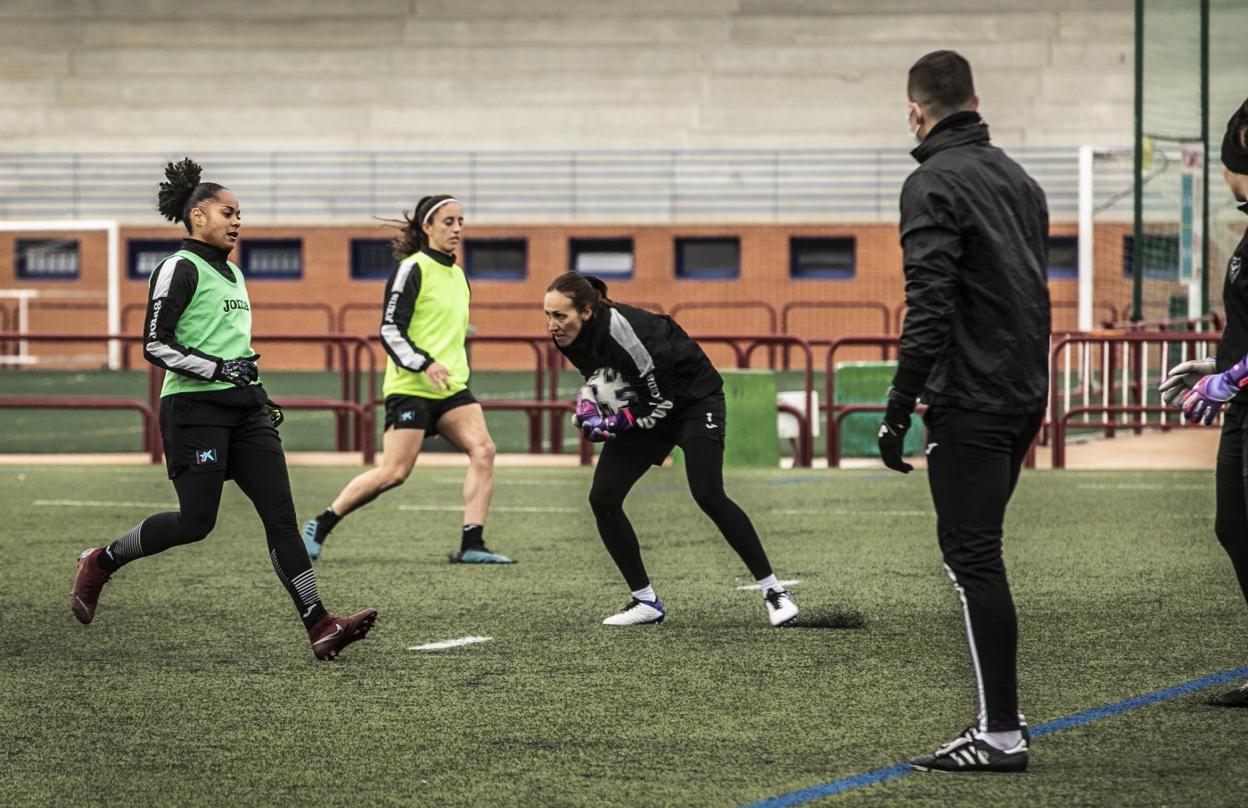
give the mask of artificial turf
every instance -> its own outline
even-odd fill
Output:
[[[345,520],[332,535],[316,571],[330,610],[380,609],[374,634],[333,663],[315,663],[288,597],[273,575],[258,518],[231,483],[211,537],[123,568],[105,588],[94,624],[75,623],[67,599],[77,552],[112,539],[175,499],[160,467],[0,467],[0,750],[0,801],[7,804],[735,806],[891,765],[949,739],[975,717],[974,689],[957,601],[938,561],[930,503],[922,472],[728,471],[729,493],[752,515],[781,578],[791,580],[802,613],[795,628],[772,629],[744,568],[688,496],[680,469],[654,469],[627,500],[655,586],[670,611],[664,626],[614,630],[598,624],[629,596],[599,542],[585,500],[591,471],[500,468],[487,542],[520,562],[510,567],[460,567],[445,562],[458,534],[459,469],[418,468],[406,485]],[[1025,472],[1009,514],[1005,552],[1021,620],[1021,705],[1033,725],[1243,664],[1248,613],[1213,529],[1213,479],[1207,472]],[[1026,775],[915,775],[831,797],[826,805],[1241,805],[1248,786],[1248,712],[1207,707],[1202,691],[1038,739]],[[358,468],[292,468],[301,519],[321,509]],[[492,637],[486,642],[432,653],[408,648],[467,636]]]

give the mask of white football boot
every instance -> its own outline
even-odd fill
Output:
[[[622,611],[607,618],[603,621],[603,625],[623,626],[636,625],[661,624],[665,617],[665,608],[659,599],[652,602],[639,600],[634,597]]]
[[[764,601],[767,609],[769,620],[772,626],[783,626],[791,623],[797,618],[799,610],[792,596],[788,591],[771,589],[764,594]]]

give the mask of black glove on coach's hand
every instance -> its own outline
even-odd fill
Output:
[[[909,473],[914,467],[903,459],[905,437],[910,427],[911,415],[916,405],[916,399],[900,392],[890,387],[888,394],[887,407],[878,432],[878,446],[880,455],[884,463],[888,468],[904,473]]]
[[[213,381],[226,381],[238,387],[245,387],[258,380],[258,370],[255,360],[260,358],[258,354],[253,356],[222,361],[214,375]]]

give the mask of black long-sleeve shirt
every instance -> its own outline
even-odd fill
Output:
[[[1247,230],[1228,261],[1223,288],[1223,303],[1226,319],[1226,324],[1219,342],[1216,359],[1216,370],[1224,373],[1248,354],[1248,232]],[[1248,399],[1248,389],[1235,395],[1238,404]],[[1240,206],[1239,210],[1248,214],[1248,203]]]
[[[607,367],[620,370],[639,396],[629,407],[639,427],[646,429],[655,427],[665,418],[689,405],[722,390],[722,379],[700,346],[670,317],[655,314],[627,305],[615,303],[597,308],[572,343],[565,347],[556,345],[586,379],[598,368]]]

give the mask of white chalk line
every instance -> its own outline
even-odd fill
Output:
[[[489,508],[491,513],[579,513],[586,508],[525,506],[497,506],[493,505]],[[397,509],[405,511],[430,512],[463,512],[463,505],[402,505]]]
[[[1125,483],[1107,484],[1079,484],[1076,488],[1084,490],[1212,490],[1212,486],[1208,485],[1186,484]]]
[[[917,517],[934,515],[934,512],[925,510],[866,510],[807,508],[805,509],[772,509],[771,513],[802,515],[868,516],[896,516]]]
[[[461,638],[408,647],[408,651],[430,651],[441,650],[473,644],[487,642],[493,639],[492,637],[472,636],[467,636]]]
[[[75,507],[109,507],[178,509],[178,503],[152,502],[115,501],[73,500],[35,500],[32,504],[36,506]]]
[[[778,583],[782,586],[788,587],[800,584],[800,579],[793,579],[791,580],[779,580]],[[738,586],[736,590],[743,591],[760,590],[760,586],[757,584],[751,584],[753,585]]]

